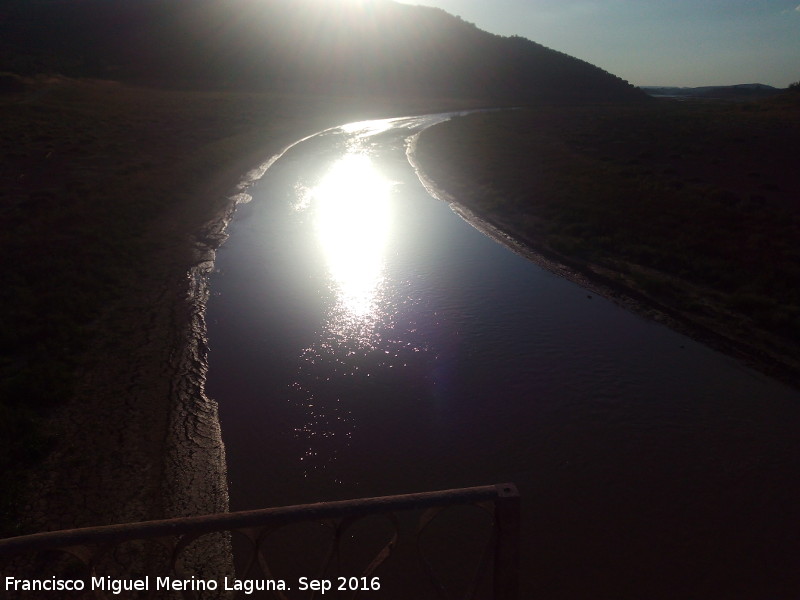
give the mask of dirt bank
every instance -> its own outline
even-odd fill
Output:
[[[503,243],[545,267],[640,314],[659,321],[791,385],[800,384],[800,363],[796,360],[797,305],[792,283],[799,276],[792,256],[796,232],[796,173],[782,168],[784,153],[797,138],[796,113],[781,103],[745,107],[721,105],[630,107],[544,107],[527,111],[480,114],[433,127],[421,134],[415,153],[422,178],[437,195],[459,207],[462,216]],[[741,177],[744,168],[751,169],[751,176]]]

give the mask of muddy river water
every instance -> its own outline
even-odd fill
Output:
[[[207,316],[210,345],[209,395],[219,402],[233,510],[515,481],[523,497],[523,597],[562,598],[800,598],[800,393],[660,325],[644,319],[541,268],[480,232],[425,190],[406,156],[410,137],[443,116],[360,122],[324,132],[289,149],[250,191],[253,201],[240,205],[216,261]]]

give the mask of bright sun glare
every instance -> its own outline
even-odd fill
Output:
[[[341,303],[352,316],[360,317],[369,312],[383,273],[385,244],[389,233],[391,218],[389,190],[390,184],[376,169],[368,156],[361,154],[349,154],[334,164],[317,187],[312,192],[314,203],[316,231]]]

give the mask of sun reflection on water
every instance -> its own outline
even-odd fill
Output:
[[[370,374],[364,372],[363,363],[381,344],[381,332],[393,320],[385,273],[387,244],[391,231],[391,182],[382,175],[369,156],[355,149],[334,163],[315,187],[306,191],[296,209],[312,211],[315,234],[328,275],[332,299],[327,308],[323,327],[316,342],[303,350],[295,382],[290,387],[291,396],[304,408],[306,422],[295,429],[295,437],[304,442],[305,450],[300,460],[307,478],[312,471],[319,475],[335,462],[340,451],[349,445],[354,426],[349,407],[350,396],[359,389],[358,380]],[[332,388],[329,383],[332,374],[352,383],[353,387],[347,394],[348,383],[340,383]]]
[[[354,321],[362,321],[372,312],[383,276],[386,244],[391,225],[390,184],[373,165],[371,159],[363,154],[348,154],[333,165],[319,184],[311,192],[315,213],[315,229],[338,300],[339,316]]]

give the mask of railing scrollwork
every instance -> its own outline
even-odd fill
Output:
[[[1,586],[9,597],[26,597],[25,585],[55,586],[60,582],[84,582],[80,593],[64,593],[63,597],[105,600],[112,598],[273,598],[291,600],[298,598],[398,598],[421,597],[510,600],[518,597],[520,508],[518,492],[512,483],[488,486],[331,502],[42,533],[0,540]],[[308,570],[286,575],[292,568]],[[487,529],[485,539],[481,539],[479,529]]]

